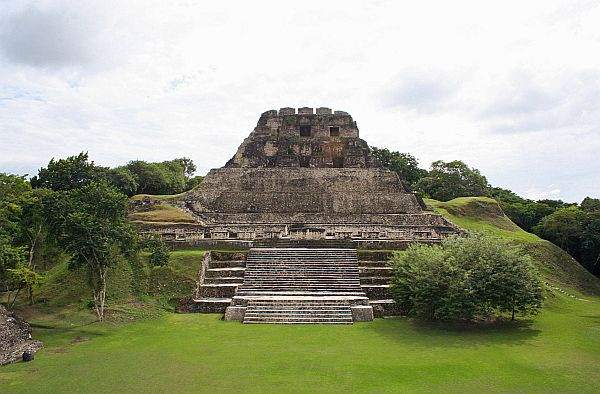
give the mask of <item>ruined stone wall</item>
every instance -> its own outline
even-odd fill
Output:
[[[232,159],[227,163],[225,167],[294,167],[317,168],[362,168],[379,166],[371,155],[367,142],[359,138],[359,132],[356,124],[350,115],[342,111],[336,111],[332,114],[332,110],[325,108],[317,108],[317,114],[313,114],[312,108],[300,108],[297,115],[293,108],[282,108],[279,112],[272,110],[262,114],[256,127],[249,137],[245,139]],[[303,127],[308,134],[302,135]]]
[[[187,194],[178,202],[194,214],[225,213],[253,213],[274,214],[278,213],[292,215],[303,213],[340,214],[401,214],[422,212],[415,196],[404,189],[396,174],[386,169],[310,169],[298,168],[294,169],[272,168],[224,168],[211,171],[200,186]]]

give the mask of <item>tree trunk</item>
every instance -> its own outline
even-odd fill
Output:
[[[33,286],[31,285],[29,285],[29,304],[31,307],[34,303],[33,288]]]
[[[97,316],[99,321],[103,321],[104,317],[105,302],[106,294],[106,280],[107,268],[102,266],[99,270],[99,283],[100,287],[97,292],[95,298]]]
[[[37,241],[41,232],[41,225],[40,225],[37,230],[35,234],[31,239],[31,244],[29,256],[28,267],[33,270],[33,260],[34,256],[35,246],[37,243]]]
[[[22,288],[23,287],[19,287],[13,299],[12,303],[10,303],[10,309],[12,309],[13,308],[19,294]],[[10,297],[9,295],[9,300],[7,301],[10,301]]]
[[[512,313],[513,312],[511,317],[510,320],[514,321],[515,319],[515,298],[513,294],[513,300],[512,305],[513,309]]]

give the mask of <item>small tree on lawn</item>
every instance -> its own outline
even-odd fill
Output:
[[[452,237],[443,242],[442,246],[412,245],[404,252],[396,253],[392,259],[395,277],[392,289],[395,298],[402,309],[408,314],[429,319],[442,320],[458,319],[469,320],[479,317],[488,317],[498,313],[509,312],[514,320],[516,312],[524,315],[536,313],[541,306],[542,298],[542,287],[529,257],[523,253],[521,249],[504,241],[484,236]]]
[[[96,312],[99,321],[103,321],[106,300],[107,286],[107,276],[111,267],[115,265],[119,258],[130,252],[133,246],[133,230],[126,220],[128,201],[126,197],[113,187],[104,182],[93,182],[80,188],[55,194],[53,203],[46,205],[53,210],[48,214],[53,216],[54,229],[59,235],[59,242],[67,252],[73,256],[70,262],[71,268],[82,266],[87,268],[94,299]]]

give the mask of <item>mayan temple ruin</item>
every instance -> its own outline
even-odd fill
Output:
[[[213,245],[245,245],[249,251],[207,254],[203,262],[197,290],[192,302],[184,310],[200,312],[224,312],[227,319],[241,320],[247,323],[347,323],[373,319],[373,306],[376,314],[394,314],[396,309],[387,291],[391,273],[385,262],[387,255],[381,252],[362,254],[356,250],[366,248],[396,249],[413,242],[438,242],[447,235],[457,232],[457,228],[439,215],[427,209],[421,198],[410,191],[397,174],[381,166],[373,157],[367,143],[360,138],[357,124],[348,113],[327,108],[284,108],[263,112],[255,128],[224,167],[211,170],[199,186],[181,196],[159,201],[148,199],[139,202],[138,210],[154,204],[166,204],[187,214],[191,220],[182,223],[154,222],[140,224],[143,230],[158,233],[171,242]]]

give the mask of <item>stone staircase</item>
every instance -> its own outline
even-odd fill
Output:
[[[358,257],[359,272],[361,287],[369,298],[375,317],[399,315],[400,313],[390,291],[390,287],[392,280],[392,269],[387,261],[392,256],[392,252],[374,251],[362,251]]]
[[[316,248],[252,248],[248,254],[243,283],[238,286],[230,307],[226,311],[226,319],[241,320],[245,323],[316,324],[350,324],[354,321],[372,320],[372,310],[360,283],[356,250],[350,249]]]
[[[198,286],[189,304],[183,306],[180,310],[184,312],[207,313],[224,313],[227,307],[231,305],[233,295],[234,295],[238,286],[243,283],[247,252],[225,252],[213,251],[207,253],[203,259],[198,281]]]

